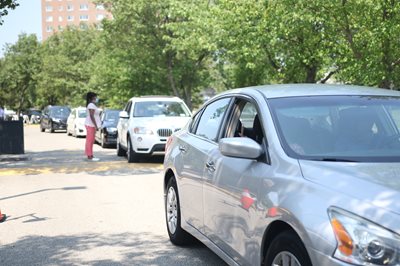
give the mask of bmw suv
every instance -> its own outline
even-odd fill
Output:
[[[124,109],[120,113],[120,118],[117,127],[118,134],[117,141],[117,155],[122,156],[127,155],[128,162],[133,162],[138,161],[141,156],[146,155],[163,155],[165,150],[165,145],[169,136],[176,131],[184,127],[191,117],[191,112],[184,102],[180,98],[174,97],[144,96],[146,97],[134,97],[129,100]]]

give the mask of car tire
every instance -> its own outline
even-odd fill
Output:
[[[117,139],[116,149],[117,151],[117,156],[121,157],[125,155],[126,154],[125,150],[122,149],[124,148],[122,148],[118,138]]]
[[[54,133],[55,131],[53,127],[53,125],[54,124],[50,123],[50,133]]]
[[[128,135],[127,146],[127,157],[128,163],[130,163],[137,162],[139,158],[138,158],[139,156],[134,150],[131,143],[130,137]]]
[[[104,133],[101,133],[100,138],[100,144],[102,148],[106,148],[107,147],[104,135]]]
[[[194,239],[188,232],[181,228],[181,221],[180,200],[176,182],[175,177],[173,177],[168,181],[166,190],[167,192],[165,199],[165,210],[166,224],[169,237],[171,242],[175,245],[182,246],[187,245],[193,243]]]
[[[288,230],[283,232],[279,234],[273,239],[264,259],[263,266],[270,266],[274,265],[279,266],[283,265],[282,259],[283,261],[284,257],[286,262],[289,261],[290,265],[303,266],[308,266],[312,265],[311,261],[309,257],[306,249],[300,238],[293,232]]]
[[[71,134],[69,131],[68,125],[66,129],[67,136],[70,136]]]

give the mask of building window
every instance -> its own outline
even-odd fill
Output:
[[[49,5],[47,5],[45,9],[47,13],[48,12],[52,12],[53,11],[53,7]]]
[[[46,22],[52,22],[53,20],[53,16],[47,16],[46,18]]]
[[[59,6],[58,10],[61,11],[63,11],[63,6]]]
[[[88,10],[88,4],[80,4],[80,10]]]
[[[73,21],[74,20],[74,16],[69,15],[68,17],[67,15],[67,21]]]
[[[47,32],[52,32],[53,31],[53,27],[51,26],[47,26],[46,29]]]
[[[85,21],[89,20],[89,15],[80,15],[80,21]]]
[[[103,14],[97,14],[96,17],[97,20],[100,21],[104,19],[105,17],[105,15]]]
[[[68,4],[67,7],[67,11],[73,11],[74,9],[72,4]]]
[[[59,16],[58,19],[59,22],[62,22],[63,21],[63,17],[61,16]]]
[[[96,9],[99,10],[104,10],[104,5],[102,4],[96,4]]]

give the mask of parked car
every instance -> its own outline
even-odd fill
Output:
[[[132,162],[137,161],[142,155],[164,154],[167,138],[174,132],[179,130],[187,123],[191,116],[191,112],[183,101],[176,97],[153,97],[134,97],[129,100],[124,109],[120,114],[120,118],[117,127],[118,134],[117,141],[117,155],[122,156],[127,155],[128,162]]]
[[[48,105],[50,106],[45,107],[43,111],[42,110],[42,115],[40,123],[40,128],[41,132],[43,132],[47,129],[49,129],[52,133],[56,130],[66,130],[67,128],[66,124],[67,120],[68,117],[71,111],[69,107],[67,106],[54,106]]]
[[[31,109],[33,108],[29,109],[28,109],[26,113],[28,117],[29,123],[34,124],[40,123],[41,115],[41,111],[36,109]]]
[[[76,107],[78,108],[73,108],[67,119],[67,130],[66,128],[67,135],[71,135],[75,137],[84,137],[86,136],[86,132],[85,121],[87,113],[85,107]]]
[[[101,125],[96,132],[95,139],[103,148],[112,145],[116,145],[117,141],[117,126],[119,118],[119,114],[121,110],[111,109],[105,109],[105,110],[101,112],[100,117],[101,121]]]
[[[194,237],[200,240],[230,265],[294,265],[298,266],[369,265],[400,265],[400,92],[366,87],[338,85],[319,85],[301,84],[262,86],[233,90],[221,94],[208,101],[194,116],[185,128],[171,136],[167,145],[164,163],[164,183],[166,220],[169,237],[172,243],[183,246]]]

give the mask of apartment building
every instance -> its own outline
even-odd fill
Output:
[[[75,26],[84,29],[91,25],[100,25],[101,20],[106,18],[111,20],[112,15],[106,10],[102,4],[96,4],[89,0],[41,0],[42,18],[42,39],[45,40],[54,33],[62,30],[69,26]]]

